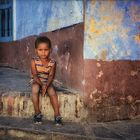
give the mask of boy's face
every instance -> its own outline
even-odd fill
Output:
[[[35,48],[35,50],[37,54],[41,59],[45,59],[48,58],[49,55],[51,50],[48,45],[49,44],[44,43],[40,43],[37,48],[36,50]]]

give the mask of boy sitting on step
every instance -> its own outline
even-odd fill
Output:
[[[55,73],[56,66],[56,62],[54,60],[49,57],[51,52],[51,43],[50,39],[44,36],[38,36],[35,42],[35,51],[37,56],[35,57],[31,60],[31,65],[32,81],[32,99],[34,107],[35,113],[34,118],[34,122],[37,123],[42,123],[42,115],[39,106],[39,94],[41,90],[42,96],[45,96],[46,92],[47,92],[50,98],[50,101],[54,110],[54,121],[56,125],[61,125],[62,123],[62,119],[60,115],[58,100],[58,97],[52,83]]]

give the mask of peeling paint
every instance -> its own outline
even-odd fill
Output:
[[[82,85],[85,85],[85,80],[82,80]]]
[[[135,35],[134,38],[137,43],[140,44],[140,33],[139,35]],[[139,47],[140,47],[140,46],[139,45]]]
[[[121,1],[116,1],[118,0],[111,1],[107,0],[109,1],[93,1],[95,2],[87,1],[86,3],[85,22],[85,26],[84,47],[84,59],[109,60],[130,59],[134,60],[139,59],[140,59],[139,38],[139,34],[138,30],[137,30],[140,25],[139,16],[140,3],[136,1],[127,1],[129,2]]]
[[[30,54],[29,51],[29,46],[27,46],[26,49],[27,54],[29,55]]]
[[[130,75],[131,73],[131,76],[135,76],[138,75],[138,71],[131,71]]]
[[[97,67],[101,67],[101,64],[100,63],[96,63],[97,65]]]
[[[96,75],[96,79],[101,78],[103,74],[103,71],[99,71],[98,75]]]
[[[98,90],[96,88],[93,92],[92,90],[92,94],[98,93],[97,92]]]
[[[127,102],[129,103],[133,103],[134,102],[134,98],[130,95],[128,96],[127,97]]]
[[[134,22],[140,22],[140,5],[138,0],[137,3],[131,3],[131,6],[129,10],[129,14],[131,18]],[[136,1],[135,0],[135,2],[136,2]]]
[[[105,48],[103,51],[102,49],[100,56],[102,60],[106,60],[107,56],[107,50]]]

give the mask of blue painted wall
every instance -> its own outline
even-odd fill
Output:
[[[128,60],[126,59],[133,60],[140,60],[140,0],[113,0],[115,1],[109,0],[95,0],[91,1],[89,0],[86,3],[85,22],[85,26],[84,47],[84,57],[85,59],[89,59],[114,60],[121,60],[119,59]]]
[[[139,60],[140,58],[140,0],[126,1],[128,0],[104,0],[106,1],[100,0],[87,0],[85,8],[85,21],[84,44],[84,58],[88,59],[114,60],[126,59],[131,60]],[[83,22],[83,1],[81,0],[23,0],[16,0],[16,39],[20,39],[27,36],[39,34],[43,32],[46,32],[55,30],[75,24]]]
[[[16,0],[16,39],[20,39],[27,36],[32,35],[38,34],[44,32],[52,31],[57,29],[65,27],[82,22],[83,22],[83,1],[81,0]]]

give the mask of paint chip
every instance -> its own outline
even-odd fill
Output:
[[[27,53],[28,55],[29,53],[29,47],[28,45],[26,49]]]
[[[93,92],[92,90],[92,94],[98,93],[97,92],[98,90],[96,88]]]
[[[97,63],[97,67],[101,67],[101,64],[99,63]]]
[[[82,85],[85,85],[85,80],[82,80]]]
[[[132,76],[136,76],[138,73],[138,71],[131,71],[130,75]]]
[[[101,78],[103,74],[103,71],[100,71],[98,75],[96,75],[96,79]]]
[[[105,49],[104,48],[101,52],[100,57],[104,60],[106,60],[107,56],[107,50]]]
[[[136,42],[140,44],[140,35],[136,35],[134,38]]]

